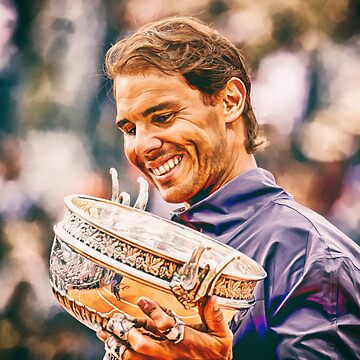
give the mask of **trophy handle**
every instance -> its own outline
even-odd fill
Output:
[[[112,183],[112,192],[111,201],[115,202],[119,202],[119,196],[120,198],[119,189],[118,174],[116,169],[114,168],[110,168],[110,171]]]
[[[111,201],[122,204],[123,205],[130,206],[130,195],[126,192],[120,192],[119,188],[118,173],[115,168],[110,168],[111,179],[112,183],[112,190]],[[137,180],[140,185],[139,195],[133,207],[144,211],[148,202],[149,194],[149,184],[144,178],[140,177]]]
[[[149,190],[148,192],[149,187],[149,183],[143,178],[142,177],[138,177],[137,181],[140,185],[140,188],[138,197],[133,207],[141,210],[145,210],[148,201],[149,195]]]
[[[198,248],[194,249],[189,261],[177,270],[174,274],[170,284],[170,287],[177,299],[186,309],[196,306],[199,301],[205,296],[210,296],[213,294],[216,283],[225,268],[233,261],[240,258],[239,254],[233,253],[226,256],[215,268],[211,268],[209,264],[206,264],[199,274],[199,265],[200,259],[205,250],[210,250],[210,248],[206,248],[201,245]]]
[[[240,259],[240,258],[239,254],[232,253],[228,255],[216,266],[215,270],[211,269],[202,283],[199,289],[199,295],[205,296],[206,295],[210,296],[213,294],[215,286],[217,281],[220,277],[223,271],[232,261]]]

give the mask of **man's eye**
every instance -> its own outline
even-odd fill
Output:
[[[165,123],[171,119],[173,115],[173,113],[167,113],[169,114],[158,115],[153,118],[154,121],[158,123]]]
[[[136,133],[136,127],[134,126],[127,126],[123,128],[122,129],[122,130],[125,134],[130,135],[135,135]]]

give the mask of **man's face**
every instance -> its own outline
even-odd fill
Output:
[[[214,105],[205,105],[200,92],[191,88],[181,76],[171,76],[155,73],[150,73],[146,75],[130,75],[118,76],[114,81],[117,110],[117,124],[124,134],[124,143],[125,153],[129,161],[139,169],[158,189],[166,201],[175,203],[190,202],[193,197],[202,192],[208,193],[221,186],[224,180],[227,161],[225,121],[222,116],[223,106],[220,102]]]

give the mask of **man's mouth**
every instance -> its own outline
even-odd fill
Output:
[[[162,176],[168,173],[180,163],[182,159],[182,156],[176,155],[168,160],[164,163],[158,167],[154,168],[150,168],[150,170],[154,175],[158,176]]]

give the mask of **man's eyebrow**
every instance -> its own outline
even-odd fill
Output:
[[[116,120],[115,121],[117,127],[121,129],[126,123],[129,123],[129,120],[125,118],[124,119]]]
[[[175,102],[164,102],[150,107],[143,111],[142,114],[143,117],[146,117],[151,114],[165,109],[173,108],[179,105]]]
[[[177,107],[179,106],[177,102],[162,102],[164,103],[157,104],[148,108],[144,110],[141,114],[144,117],[146,117],[153,113],[166,109]],[[116,125],[120,128],[127,123],[130,122],[127,118],[122,118],[124,119],[115,120]]]

